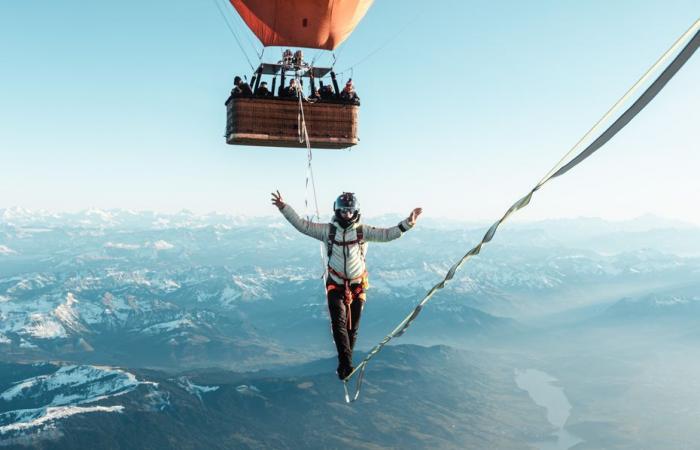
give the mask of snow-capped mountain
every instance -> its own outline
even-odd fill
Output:
[[[83,365],[58,367],[46,364],[32,367],[28,371],[40,373],[14,382],[0,393],[0,441],[7,441],[27,433],[37,434],[55,427],[57,422],[72,416],[94,413],[121,413],[125,409],[118,401],[118,397],[132,391],[140,386],[149,386],[151,390],[157,389],[157,384],[150,382],[137,380],[136,376],[124,370],[108,367],[100,367]],[[3,376],[3,386],[7,383]]]
[[[319,244],[296,232],[280,218],[237,219],[219,215],[197,216],[188,212],[169,215],[118,210],[60,214],[10,209],[1,210],[0,237],[0,252],[0,349],[10,358],[54,358],[140,366],[231,365],[243,369],[333,351],[328,336]],[[698,259],[674,256],[648,247],[608,255],[559,243],[543,229],[530,226],[505,228],[502,236],[469,262],[431,302],[425,315],[412,328],[406,339],[440,338],[448,342],[456,336],[500,335],[518,328],[514,321],[502,317],[517,318],[636,294],[695,279],[700,271]],[[366,346],[387,333],[430,288],[441,280],[451,265],[479,240],[484,230],[418,227],[393,243],[371,245],[367,257],[371,284],[360,345]]]
[[[230,448],[231,443],[256,447],[296,446],[289,436],[304,435],[303,442],[318,442],[319,447],[336,447],[370,430],[374,441],[390,447],[403,446],[402,433],[429,419],[451,428],[420,434],[421,446],[456,447],[470,439],[475,448],[518,448],[533,425],[541,437],[550,432],[542,413],[512,382],[512,367],[497,367],[511,348],[555,347],[573,342],[594,346],[586,351],[597,356],[602,342],[621,351],[637,343],[641,334],[651,343],[694,345],[698,312],[697,284],[700,262],[696,257],[678,256],[652,238],[669,232],[654,228],[626,233],[608,224],[595,225],[602,234],[587,234],[568,223],[549,234],[545,224],[508,227],[432,299],[399,343],[443,344],[481,351],[500,350],[493,355],[468,354],[466,366],[452,349],[388,346],[373,365],[361,416],[337,399],[338,385],[332,376],[334,347],[328,329],[319,244],[296,232],[279,218],[234,220],[183,213],[174,215],[117,211],[94,211],[67,215],[5,210],[0,226],[0,353],[6,363],[0,363],[0,445],[49,442],[74,448],[132,448],[147,441],[154,447],[181,444],[185,448]],[[357,348],[366,350],[389,332],[456,261],[482,237],[485,228],[429,227],[427,220],[394,243],[370,245],[367,257],[371,283]],[[552,313],[576,315],[538,335],[536,319]],[[315,431],[340,423],[354,423],[339,442]],[[380,430],[363,417],[391,417]],[[14,364],[46,360],[62,361],[61,366]],[[221,372],[215,366],[241,371],[263,369],[253,374]],[[679,228],[678,233],[694,237],[695,229]],[[566,227],[572,228],[572,241],[566,242]],[[599,247],[579,245],[593,238]],[[270,433],[270,424],[288,429]],[[585,321],[573,312],[587,310]],[[281,418],[278,411],[295,411]],[[495,431],[483,438],[483,429]],[[589,367],[584,361],[575,371]]]
[[[75,212],[55,212],[44,210],[34,210],[18,207],[0,208],[0,223],[10,227],[23,228],[40,233],[41,229],[59,227],[110,229],[156,229],[179,228],[193,228],[213,226],[223,229],[245,225],[268,224],[270,219],[217,213],[197,214],[187,210],[182,210],[176,213],[161,213],[149,211],[138,211],[119,209],[104,209],[92,208]]]
[[[666,292],[647,295],[640,298],[625,298],[618,301],[605,310],[602,316],[608,320],[616,320],[620,322],[646,321],[650,323],[669,320],[697,322],[697,318],[700,313],[700,295],[687,293]],[[695,286],[696,293],[700,286]]]

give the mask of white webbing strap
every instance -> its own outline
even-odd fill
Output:
[[[700,20],[697,20],[689,30],[680,37],[644,75],[596,124],[528,193],[513,204],[488,230],[479,243],[470,250],[458,261],[453,264],[442,280],[430,289],[414,309],[381,342],[371,349],[361,362],[343,381],[346,402],[350,403],[358,399],[367,364],[392,338],[401,336],[420,313],[423,307],[439,289],[444,288],[445,284],[453,278],[457,270],[471,257],[479,254],[482,247],[492,239],[500,225],[512,214],[528,205],[534,193],[551,179],[562,175],[580,163],[605,144],[637,115],[663,88],[700,46]],[[573,158],[564,164],[570,155],[599,128],[601,124],[608,120],[612,115],[658,68],[680,48],[682,43],[689,39],[688,42],[650,86],[638,97],[636,101],[590,144]],[[355,393],[351,398],[347,386],[350,379],[359,372],[355,388]]]

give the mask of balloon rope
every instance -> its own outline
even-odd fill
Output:
[[[400,29],[392,36],[391,36],[380,45],[356,62],[350,66],[345,68],[337,73],[341,74],[352,69],[357,66],[361,64],[385,48],[395,40],[409,28],[416,20],[420,15],[421,17],[423,11],[418,11],[413,18],[409,21]],[[347,46],[343,45],[337,55],[339,57],[341,52]],[[336,62],[335,59],[335,53],[334,56],[334,61],[332,67],[334,67]]]
[[[240,16],[236,14],[233,15],[239,19],[239,24],[242,23],[241,27],[243,28],[242,36],[245,36],[247,41],[255,53],[259,60],[259,62],[262,62],[262,57],[266,48],[263,44],[261,51],[258,51],[256,46],[251,38],[251,34],[245,30],[247,26]],[[227,4],[229,3],[228,0],[222,0]]]
[[[307,152],[306,181],[305,179],[305,211],[309,210],[308,198],[309,184],[311,185],[313,196],[316,221],[320,223],[320,214],[318,204],[315,181],[312,164],[313,157],[310,140],[309,141],[307,126],[305,119],[303,103],[303,96],[300,77],[296,76],[298,86],[297,93],[299,107],[298,120],[298,128],[300,143],[305,143]],[[320,252],[323,271],[322,279],[325,281],[326,268],[327,268],[326,254],[324,251],[323,241],[320,244]],[[324,294],[325,292],[325,283],[324,285]],[[313,217],[307,217],[310,219]]]
[[[233,36],[245,58],[253,71],[256,70],[255,69],[251,61],[243,47],[242,43],[231,25],[228,20],[217,0],[212,0],[227,27]]]

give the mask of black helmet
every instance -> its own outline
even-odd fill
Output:
[[[335,200],[333,207],[336,218],[342,226],[346,227],[346,226],[359,220],[360,214],[360,206],[359,201],[354,193],[344,192]],[[343,217],[341,213],[345,211],[349,211],[353,213],[352,217],[348,219]]]

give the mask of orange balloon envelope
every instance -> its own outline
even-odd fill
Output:
[[[229,0],[248,26],[265,46],[278,46],[303,47],[332,50],[339,46],[352,32],[372,4],[374,0]]]

